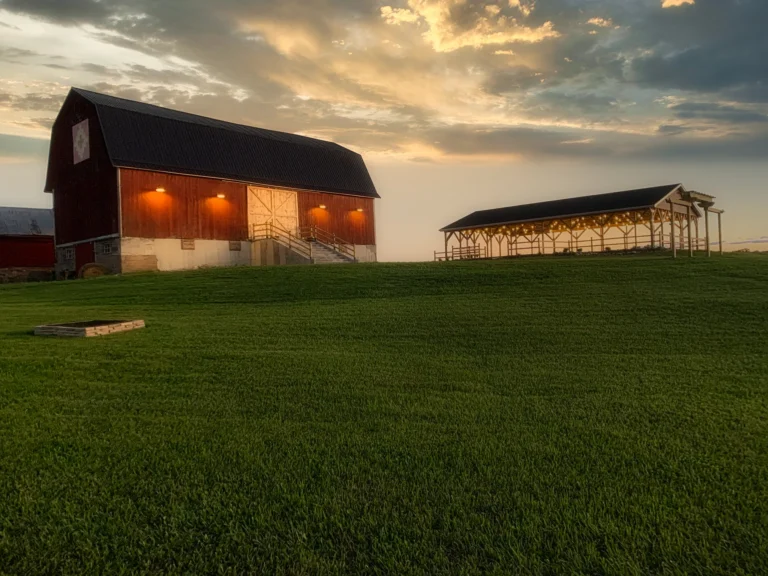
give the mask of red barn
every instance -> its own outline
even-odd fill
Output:
[[[46,189],[53,196],[56,228],[57,270],[69,273],[80,271],[85,264],[96,263],[113,272],[186,269],[205,266],[257,265],[291,263],[376,261],[374,200],[379,197],[361,156],[332,142],[225,122],[74,88],[70,92],[53,126]]]
[[[0,269],[11,268],[54,268],[54,224],[53,211],[49,209],[37,209],[0,207]]]

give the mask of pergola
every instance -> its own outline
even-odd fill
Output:
[[[643,250],[670,249],[676,258],[678,251],[687,251],[692,258],[695,251],[705,251],[707,256],[711,256],[710,214],[717,214],[719,251],[722,255],[722,210],[714,208],[714,196],[686,190],[682,184],[664,186],[544,202],[475,212],[441,229],[445,238],[445,252],[435,252],[435,260],[455,260],[582,252],[625,252]],[[704,235],[702,239],[699,222],[704,217]]]

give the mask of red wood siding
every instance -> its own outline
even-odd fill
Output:
[[[247,185],[210,179],[128,169],[120,169],[120,193],[122,213],[122,236],[148,238],[183,238],[227,240],[247,240]],[[165,188],[165,193],[156,192],[157,188]],[[225,194],[225,199],[217,198],[217,194]]]
[[[56,243],[60,245],[118,233],[117,171],[110,162],[94,106],[77,94],[71,94],[65,102],[52,130],[46,190],[53,190],[56,236]],[[85,119],[89,119],[90,159],[74,165],[72,127]]]
[[[314,225],[336,235],[347,242],[359,245],[375,245],[374,199],[370,198],[364,198],[324,193],[298,192],[298,198],[300,227],[305,227]],[[325,204],[325,210],[318,207]],[[364,210],[358,213],[359,208]]]
[[[52,268],[55,263],[55,257],[54,240],[52,236],[7,236],[0,238],[0,268]]]

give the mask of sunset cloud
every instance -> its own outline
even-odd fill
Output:
[[[521,0],[389,0],[324,0],[317,2],[250,0],[136,0],[51,2],[47,0],[0,0],[0,17],[5,25],[0,43],[0,134],[44,139],[70,84],[233,121],[316,136],[346,144],[370,156],[425,161],[543,157],[674,157],[691,154],[759,157],[768,153],[768,77],[762,56],[768,49],[761,25],[768,17],[768,2],[725,0],[721,3],[688,2],[685,10],[661,10],[658,3],[601,2],[595,17],[596,2],[561,0],[535,3]]]
[[[559,36],[552,23],[548,21],[537,27],[530,27],[519,23],[516,18],[502,14],[498,5],[487,5],[480,11],[473,11],[473,6],[466,0],[409,0],[409,9],[395,9],[387,5],[381,9],[381,14],[388,24],[399,24],[423,19],[427,29],[421,36],[437,52],[451,52],[465,47],[480,48],[487,45],[497,45],[515,43],[536,43]],[[515,5],[525,13],[529,13],[525,5]],[[462,19],[456,17],[457,13],[461,13]]]
[[[595,26],[602,27],[613,27],[613,22],[609,19],[596,17],[590,19],[587,23]]]
[[[390,6],[385,6],[381,8],[381,15],[388,25],[397,25],[405,23],[414,23],[418,21],[420,17],[418,14],[408,9],[400,8],[393,8]]]
[[[667,8],[680,6],[688,4],[695,4],[695,0],[662,0],[662,7]]]

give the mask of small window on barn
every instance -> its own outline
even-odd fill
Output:
[[[99,253],[103,255],[113,255],[118,253],[118,245],[116,241],[112,240],[110,240],[99,243]]]
[[[181,249],[184,250],[195,250],[195,240],[193,239],[181,239]]]
[[[74,261],[75,259],[75,249],[73,248],[66,248],[63,252],[63,260],[66,261]]]
[[[229,244],[229,250],[232,251],[241,251],[242,249],[242,243],[239,241],[230,241]]]

